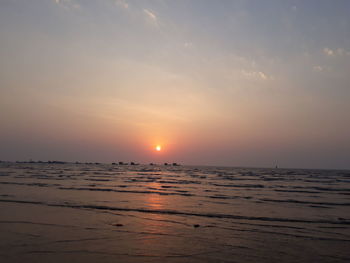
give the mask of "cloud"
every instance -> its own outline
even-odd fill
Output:
[[[80,8],[80,5],[74,1],[72,0],[54,0],[55,3],[66,9],[76,9]]]
[[[191,42],[185,42],[184,45],[185,48],[189,48],[193,47],[193,43]]]
[[[267,75],[262,72],[258,72],[259,77],[264,80],[268,79]]]
[[[341,48],[338,48],[338,50],[337,48],[335,52],[337,52],[335,53],[341,56],[345,56],[348,55],[349,57],[350,53],[350,52],[345,50]]]
[[[241,70],[241,74],[246,78],[252,80],[272,80],[274,79],[273,76],[270,76],[265,73],[261,71],[255,71]]]
[[[157,16],[151,11],[147,9],[143,9],[143,11],[152,21],[157,22]]]
[[[317,65],[313,67],[313,71],[318,72],[320,72],[324,70],[324,68],[322,66],[318,65]]]
[[[349,56],[350,54],[350,52],[346,50],[342,49],[344,48],[331,49],[327,47],[323,49],[323,53],[328,56]]]
[[[328,56],[333,56],[334,55],[334,51],[333,50],[328,48],[324,48],[323,50],[324,54],[326,54]]]
[[[116,0],[115,3],[119,6],[123,8],[128,9],[129,7],[129,5],[126,0]]]

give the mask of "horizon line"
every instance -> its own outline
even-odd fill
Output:
[[[110,162],[102,162],[70,161],[62,161],[56,160],[40,161],[42,160],[35,161],[30,159],[29,161],[25,161],[15,160],[17,161],[0,160],[0,163],[29,164],[74,164],[97,165],[106,165],[129,166],[136,166],[140,165],[149,166],[178,166],[209,167],[235,168],[261,169],[283,169],[306,170],[327,170],[346,171],[350,171],[350,168],[314,168],[310,167],[306,168],[297,167],[263,166],[251,166],[229,165],[223,165],[201,164],[190,164],[175,162],[167,162],[159,163],[153,162],[143,163],[134,161],[126,162],[122,161]]]

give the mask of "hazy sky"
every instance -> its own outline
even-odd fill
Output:
[[[267,166],[325,168],[350,168],[350,0],[267,1],[157,0],[149,1],[113,0],[0,0],[0,160],[39,160],[98,161],[179,162],[187,164],[230,165],[237,166]],[[159,143],[164,149],[158,153],[153,149]]]

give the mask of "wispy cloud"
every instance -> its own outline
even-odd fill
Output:
[[[153,13],[155,12],[153,12],[148,9],[143,9],[143,11],[149,19],[153,20],[152,21],[156,23],[157,21],[157,16]]]
[[[350,52],[342,48],[332,49],[331,49],[327,47],[323,49],[323,53],[328,56],[346,56],[350,55]]]
[[[257,71],[241,70],[241,74],[246,78],[252,80],[272,80],[274,79],[273,76],[271,76],[261,71]]]
[[[54,0],[54,2],[58,5],[59,5],[64,8],[69,9],[76,9],[80,8],[80,5],[74,1],[72,0]]]
[[[184,45],[185,48],[192,48],[193,47],[193,43],[191,42],[185,42]]]
[[[349,56],[350,55],[350,51],[344,50],[346,49],[339,48],[336,50],[336,54],[340,55],[341,56],[348,55]]]
[[[325,68],[319,65],[315,65],[317,66],[313,66],[313,68],[312,68],[314,72],[320,72],[324,71]]]
[[[128,9],[129,7],[129,5],[126,0],[116,0],[115,3],[119,6],[123,8]]]
[[[325,55],[329,56],[333,56],[334,55],[334,51],[332,49],[328,48],[324,48],[323,51]]]

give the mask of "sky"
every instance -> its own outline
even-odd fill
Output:
[[[133,161],[144,163],[178,162],[184,164],[263,167],[280,167],[350,169],[350,1],[302,0],[297,1],[261,0],[214,1],[208,0],[30,0],[1,0],[0,8],[0,160],[30,160],[96,161],[100,162]],[[157,145],[163,146],[161,151],[154,150]]]

